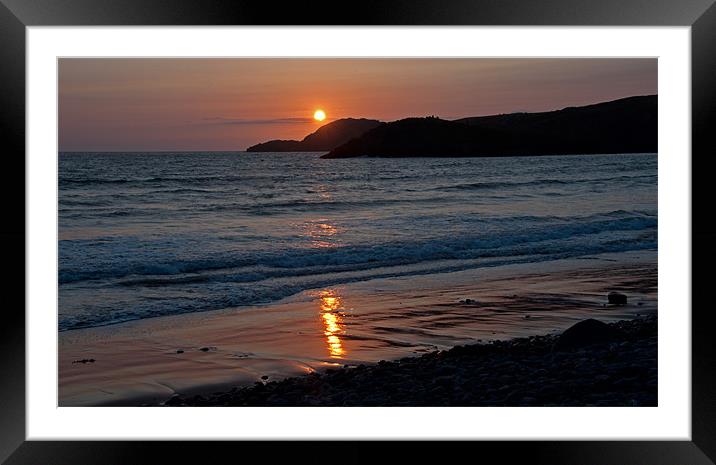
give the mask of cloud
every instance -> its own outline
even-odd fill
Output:
[[[240,118],[218,117],[211,117],[209,118],[205,118],[201,121],[205,124],[234,125],[263,125],[286,124],[309,123],[313,122],[313,118],[299,117],[264,119],[250,119]]]

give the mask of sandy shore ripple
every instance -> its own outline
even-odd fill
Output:
[[[158,405],[177,395],[187,398],[251,386],[256,382],[275,381],[340,367],[366,365],[412,357],[470,344],[556,334],[582,320],[593,318],[607,323],[657,314],[657,270],[655,253],[604,255],[534,264],[518,264],[404,278],[389,278],[307,291],[276,303],[260,306],[147,319],[110,326],[67,331],[59,333],[59,406],[113,405]],[[610,305],[607,295],[616,290],[629,298],[625,305]],[[366,402],[383,402],[371,395]],[[562,404],[564,400],[553,398],[548,401]]]

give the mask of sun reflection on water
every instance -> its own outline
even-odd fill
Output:
[[[326,290],[319,293],[321,314],[329,354],[331,358],[342,358],[346,353],[339,335],[343,333],[342,319],[339,311],[342,306],[341,298],[332,290]]]
[[[306,222],[304,226],[305,230],[304,236],[308,237],[311,241],[312,246],[315,248],[329,248],[337,246],[337,237],[334,237],[338,234],[339,230],[336,226],[325,219],[321,219],[313,221]]]

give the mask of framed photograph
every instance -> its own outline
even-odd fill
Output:
[[[711,195],[697,177],[710,175],[709,133],[715,125],[716,10],[711,1],[588,3],[584,1],[370,2],[352,11],[332,5],[278,7],[247,2],[180,1],[169,3],[1,0],[3,124],[7,148],[7,211],[3,234],[6,252],[25,272],[8,267],[7,295],[24,295],[4,311],[1,460],[14,464],[195,462],[222,456],[345,456],[358,463],[394,450],[432,461],[460,452],[517,463],[712,463],[716,454],[716,413],[710,312],[705,298],[715,233],[703,213]]]

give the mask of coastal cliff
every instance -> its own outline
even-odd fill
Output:
[[[330,151],[322,158],[383,157],[478,157],[502,156],[656,152],[658,147],[657,126],[657,95],[632,97],[580,107],[570,107],[555,111],[535,113],[520,113],[468,118],[450,121],[434,117],[405,119],[380,125]]]
[[[247,148],[246,152],[312,152],[329,151],[351,140],[380,125],[381,121],[361,118],[362,119],[346,118],[334,121],[323,126],[300,141],[294,140],[274,140],[258,144]]]

